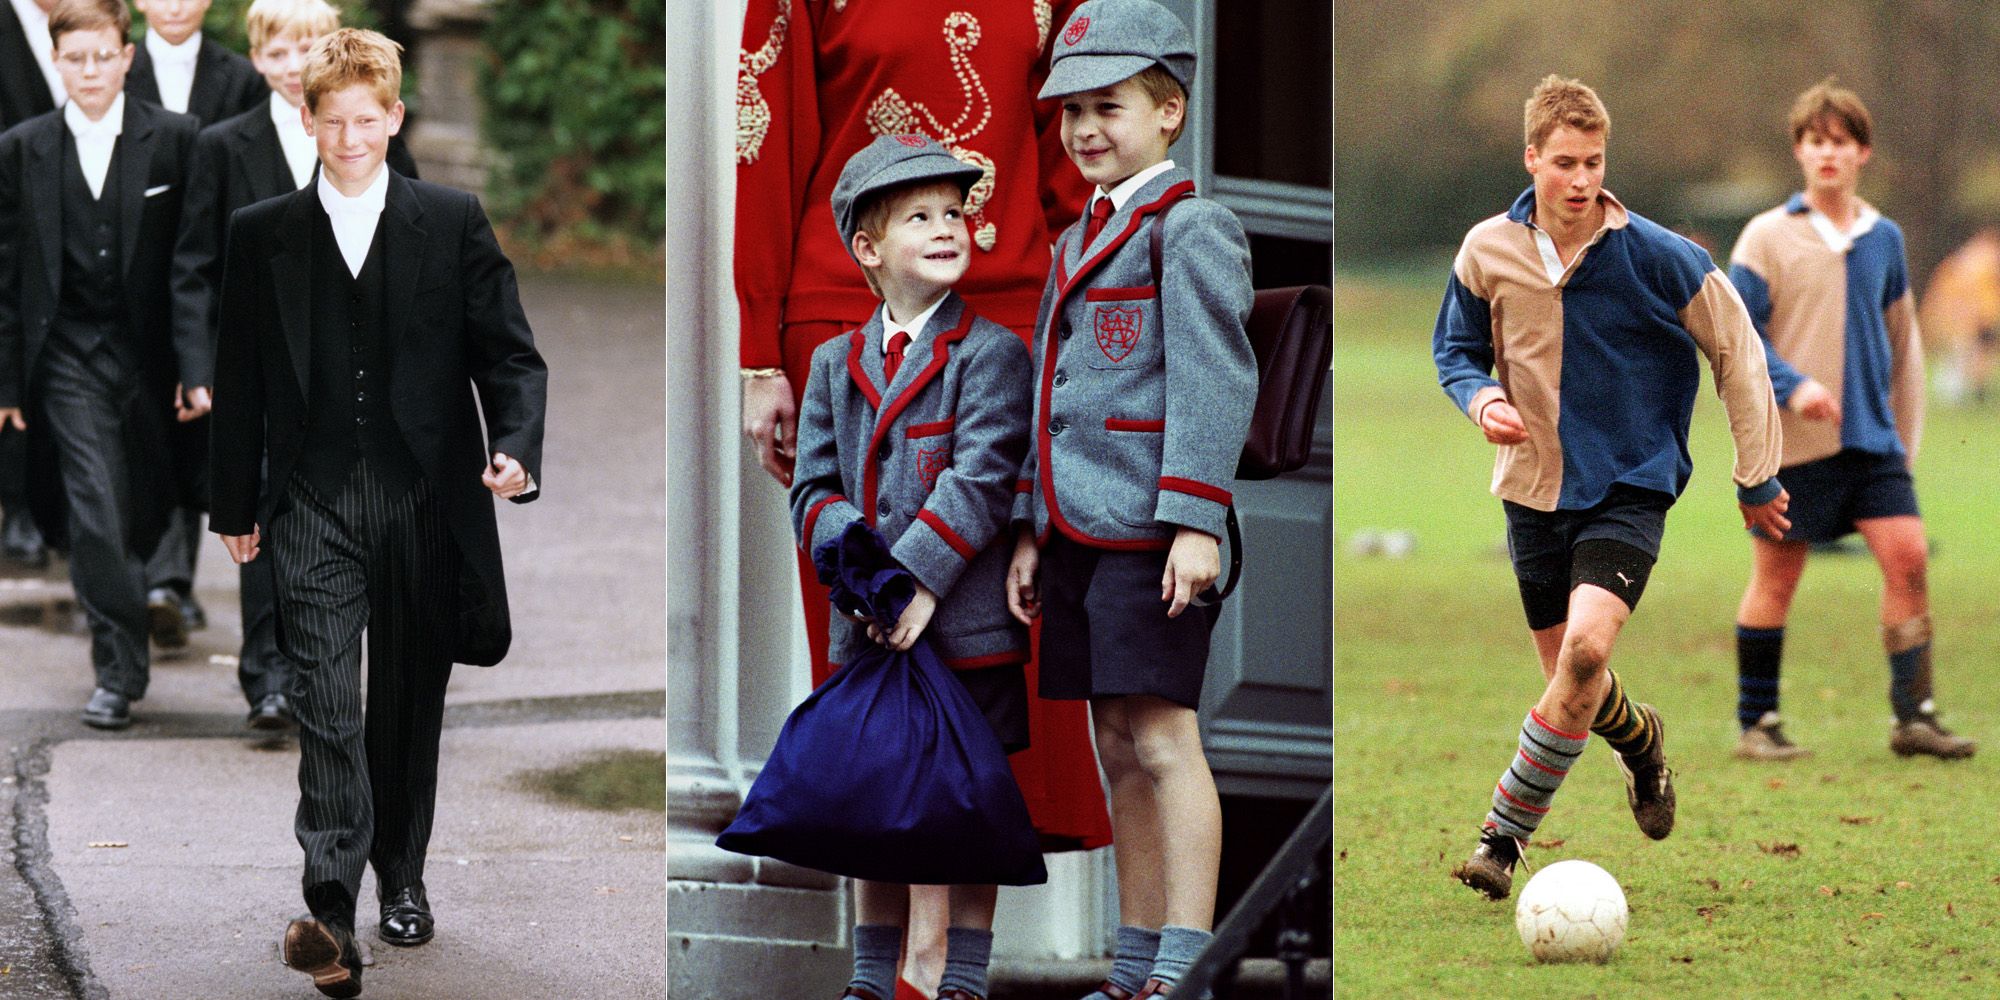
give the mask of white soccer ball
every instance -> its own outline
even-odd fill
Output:
[[[1605,869],[1586,861],[1573,859],[1557,862],[1537,871],[1518,895],[1515,924],[1522,940],[1538,960],[1545,962],[1608,962],[1625,937],[1629,915],[1625,897],[1617,881]]]

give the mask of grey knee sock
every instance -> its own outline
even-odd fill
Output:
[[[1160,943],[1160,930],[1130,925],[1122,925],[1116,929],[1114,960],[1106,981],[1135,995],[1141,990],[1153,965]],[[1083,1000],[1112,1000],[1109,996],[1100,991],[1094,991]]]
[[[939,991],[954,987],[962,989],[981,997],[987,997],[989,992],[988,971],[993,936],[990,931],[970,928],[948,927],[946,963]]]
[[[854,974],[848,986],[866,989],[885,1000],[893,997],[898,977],[897,966],[901,951],[904,929],[895,925],[861,925],[854,928],[853,947]]]
[[[1167,983],[1177,983],[1187,972],[1202,949],[1212,938],[1211,932],[1170,925],[1162,928],[1158,952],[1150,975]]]

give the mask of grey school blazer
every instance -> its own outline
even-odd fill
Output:
[[[1081,220],[1063,233],[1039,310],[1035,336],[1034,442],[1018,483],[1012,520],[1031,523],[1042,541],[1052,528],[1081,544],[1110,549],[1168,548],[1178,525],[1222,537],[1235,472],[1255,399],[1258,369],[1244,329],[1253,301],[1247,241],[1235,215],[1212,201],[1189,197],[1166,216],[1159,290],[1154,288],[1149,245],[1152,212],[1193,190],[1188,172],[1173,168],[1147,182],[1112,215],[1092,245],[1083,247]]]
[[[948,666],[965,670],[1027,661],[1027,632],[1007,612],[1004,585],[1012,546],[1006,528],[1014,481],[1029,442],[1027,402],[1032,364],[1018,335],[975,315],[956,293],[950,293],[909,348],[895,380],[885,384],[881,308],[859,329],[825,342],[814,353],[799,418],[795,474],[790,496],[795,538],[808,553],[862,518],[884,536],[897,560],[941,599],[925,635]],[[835,613],[830,626],[830,660],[841,664],[870,644],[863,627]]]

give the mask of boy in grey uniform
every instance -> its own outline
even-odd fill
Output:
[[[922,135],[880,136],[848,161],[832,194],[833,213],[842,238],[883,303],[863,327],[828,341],[815,351],[800,413],[791,506],[796,537],[808,553],[861,519],[877,530],[917,581],[917,595],[889,632],[836,615],[831,619],[830,656],[840,664],[875,642],[905,651],[927,630],[933,647],[980,706],[1007,752],[1027,747],[1026,630],[1012,620],[1001,597],[1010,551],[1003,538],[1015,476],[1028,445],[1027,400],[1031,366],[1019,336],[976,315],[952,289],[971,263],[963,197],[982,174]],[[842,996],[884,1000],[893,995],[908,903],[907,885],[860,881],[857,890],[853,978]],[[951,886],[951,923],[939,1000],[985,1000],[996,886]]]
[[[1110,976],[1089,1000],[1170,994],[1210,936],[1220,852],[1220,803],[1204,758],[1196,716],[1215,611],[1194,600],[1216,578],[1233,477],[1255,398],[1257,370],[1243,326],[1252,303],[1247,242],[1231,212],[1192,195],[1192,179],[1166,158],[1183,122],[1195,58],[1192,40],[1176,16],[1147,0],[1093,0],[1078,7],[1055,42],[1044,98],[1061,97],[1064,146],[1081,173],[1098,187],[1086,218],[1061,236],[1036,328],[1035,444],[1024,467],[1013,516],[1020,528],[1008,586],[1009,605],[1022,622],[1043,614],[1041,696],[1090,700],[1097,751],[1110,784],[1121,907],[1117,954]],[[1164,226],[1157,288],[1149,250],[1151,226]],[[1190,198],[1162,221],[1150,218],[1181,198]]]

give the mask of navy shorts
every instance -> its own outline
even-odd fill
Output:
[[[1508,530],[1508,546],[1530,628],[1538,631],[1567,621],[1568,593],[1579,583],[1590,583],[1610,591],[1635,610],[1662,542],[1666,515],[1676,498],[1661,492],[1617,483],[1600,503],[1586,509],[1542,511],[1503,500]]]
[[[1793,524],[1783,540],[1815,543],[1831,542],[1855,531],[1856,520],[1920,514],[1905,457],[1844,449],[1833,456],[1781,469],[1778,478],[1790,496],[1787,515]]]
[[[952,671],[980,708],[1006,753],[1010,754],[1029,748],[1030,730],[1028,716],[1028,695],[1023,664],[1007,665]]]
[[[1041,551],[1039,590],[1042,610],[1039,656],[1039,692],[1043,698],[1069,700],[1141,694],[1153,695],[1192,709],[1199,706],[1213,624],[1221,608],[1190,605],[1177,617],[1167,618],[1168,603],[1160,600],[1167,550],[1102,550],[1076,543],[1056,531]]]

